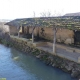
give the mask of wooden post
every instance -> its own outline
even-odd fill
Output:
[[[57,30],[58,29],[54,28],[54,33],[53,44],[53,52],[56,56],[56,34]]]

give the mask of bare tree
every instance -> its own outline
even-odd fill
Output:
[[[34,43],[34,35],[35,23],[34,23],[32,31],[32,43]],[[35,12],[33,12],[34,20],[35,20]],[[35,22],[36,21],[34,21],[34,22]]]
[[[22,32],[24,32],[24,26],[23,25],[24,23],[22,19],[18,24],[15,25],[17,25],[18,33],[18,37],[20,37],[20,31],[22,27]]]
[[[53,26],[53,36],[54,34],[53,41],[53,52],[56,56],[56,35],[57,29],[55,24],[53,23],[51,24],[51,18],[49,22],[46,23],[50,23],[48,26]],[[43,17],[51,17],[51,14],[48,10],[47,14],[46,12],[42,12],[41,15]]]
[[[51,17],[51,12],[49,11],[45,12],[40,13],[41,17]]]

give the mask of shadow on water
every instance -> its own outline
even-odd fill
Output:
[[[22,54],[22,52],[20,52],[14,49],[5,47],[6,46],[0,45],[0,50],[1,48],[0,53],[0,78],[7,78],[7,80],[76,80],[78,79],[71,78],[70,74],[64,72],[59,69],[50,67],[51,66],[47,66],[39,60],[32,56],[28,54]]]

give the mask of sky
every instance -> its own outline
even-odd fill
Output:
[[[80,12],[80,0],[0,0],[0,19],[12,19],[21,18],[25,18],[34,17],[34,11],[35,13],[35,17],[39,17],[42,16],[41,13],[46,13],[50,12],[51,14],[51,16],[58,16],[63,15],[67,13],[71,13]]]

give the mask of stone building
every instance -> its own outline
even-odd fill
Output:
[[[21,27],[20,23],[19,22],[21,21],[19,20],[23,20],[25,19],[17,19],[15,20],[14,20],[10,22],[5,24],[5,25],[9,25],[10,33],[12,35],[17,35],[18,34],[18,30],[21,34],[27,34],[25,35],[29,34],[32,34],[33,27],[29,25],[25,25],[25,22]],[[73,30],[65,29],[58,29],[56,35],[57,39],[56,37],[57,42],[61,43],[70,44],[74,43],[74,31]],[[53,35],[54,31],[53,33],[53,28],[51,27],[46,27],[38,26],[40,27],[37,26],[34,30],[34,36],[38,36],[37,35],[42,38],[52,41],[53,41],[53,37],[55,37]],[[32,19],[34,18],[29,18]],[[19,23],[20,24],[16,24],[18,23]],[[29,24],[30,24],[30,23],[29,22]]]

